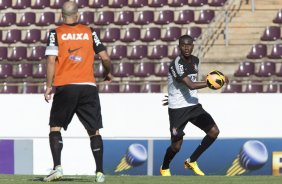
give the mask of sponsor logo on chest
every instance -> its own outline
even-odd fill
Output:
[[[89,40],[89,35],[86,33],[64,33],[63,35],[62,33],[61,39],[64,40]]]

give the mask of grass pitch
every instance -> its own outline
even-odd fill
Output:
[[[106,176],[105,184],[282,184],[282,176],[238,176],[233,177],[219,176],[207,176],[203,177],[191,176],[174,176],[170,177],[152,176]],[[46,183],[42,181],[43,176],[26,175],[0,175],[0,184],[33,184]],[[94,176],[64,176],[60,181],[56,181],[51,183],[60,184],[87,184],[94,183]]]

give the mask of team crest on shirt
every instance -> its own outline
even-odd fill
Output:
[[[89,35],[86,33],[66,33],[62,34],[61,38],[63,39],[61,40],[89,40]]]

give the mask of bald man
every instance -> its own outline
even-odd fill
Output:
[[[95,182],[104,182],[103,165],[103,141],[98,129],[103,128],[100,102],[94,74],[94,55],[99,54],[104,67],[104,78],[105,82],[111,82],[111,75],[110,70],[111,62],[105,47],[99,38],[94,29],[77,23],[78,13],[78,7],[76,3],[69,1],[64,3],[62,10],[63,24],[54,30],[50,31],[47,45],[45,53],[47,57],[47,73],[46,90],[44,95],[47,103],[51,99],[52,91],[55,87],[55,92],[51,109],[49,122],[50,128],[49,141],[54,164],[53,169],[49,175],[44,178],[44,181],[52,181],[60,179],[63,175],[61,163],[61,153],[63,146],[62,136],[60,132],[62,128],[66,130],[71,121],[74,114],[76,114],[86,130],[90,138],[91,149],[96,163],[96,171]],[[78,150],[79,148],[74,148]]]

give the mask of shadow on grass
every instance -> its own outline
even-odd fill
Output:
[[[64,177],[62,178],[51,182],[71,182],[69,181],[76,182],[92,182],[94,181],[94,177],[90,178],[89,176],[89,178],[75,177]],[[42,181],[43,183],[43,178],[45,177],[34,177],[36,178],[32,178],[27,181]]]

